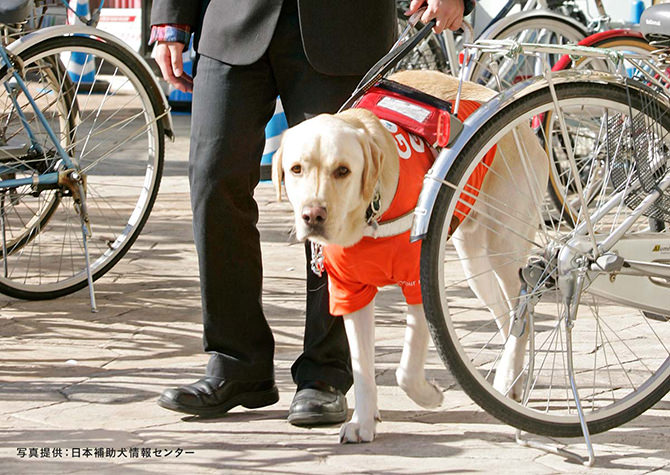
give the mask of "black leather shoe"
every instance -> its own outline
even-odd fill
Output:
[[[346,399],[343,393],[337,389],[323,382],[317,381],[299,386],[290,407],[288,417],[289,423],[298,426],[311,426],[341,423],[345,421],[348,409]]]
[[[224,414],[231,409],[240,405],[246,408],[259,408],[276,403],[279,398],[277,388],[273,380],[248,382],[244,381],[226,381],[220,378],[208,376],[203,378],[192,384],[173,389],[168,389],[163,392],[158,401],[158,405],[164,408],[188,414],[210,417]]]

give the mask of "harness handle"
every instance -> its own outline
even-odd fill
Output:
[[[385,74],[391,69],[404,57],[420,42],[429,35],[431,30],[436,25],[436,20],[434,18],[426,24],[413,36],[407,39],[403,39],[409,29],[412,25],[408,26],[387,54],[385,55],[376,63],[370,69],[361,80],[350,97],[340,108],[338,112],[345,110],[353,106],[354,103]],[[410,21],[416,17],[415,22],[419,19],[423,11],[419,10],[410,17]]]

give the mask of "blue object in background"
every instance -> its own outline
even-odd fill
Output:
[[[639,24],[640,22],[641,16],[645,8],[645,4],[643,0],[635,0],[631,2],[630,17],[629,21],[634,24]],[[636,68],[632,67],[626,67],[626,70],[628,77],[634,77],[637,72]]]
[[[264,180],[270,179],[271,171],[272,157],[279,147],[281,139],[281,135],[288,127],[287,121],[284,112],[283,107],[279,98],[277,98],[275,111],[273,116],[266,126],[265,133],[266,142],[261,161],[261,179]]]
[[[92,84],[95,80],[95,62],[93,56],[82,52],[72,52],[68,61],[67,62],[68,67],[67,70],[71,80],[76,84]]]
[[[630,21],[635,24],[639,24],[641,16],[645,8],[644,0],[636,0],[632,2],[631,7]]]
[[[93,56],[83,52],[72,52],[68,58],[62,59],[66,61],[68,74],[75,84],[92,84],[95,80],[95,60]],[[79,15],[88,19],[90,16],[88,0],[71,0],[69,6]],[[81,21],[74,15],[70,14],[68,17],[70,24],[81,24]]]

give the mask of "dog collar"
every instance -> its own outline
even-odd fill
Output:
[[[380,184],[378,181],[375,186],[373,197],[371,202],[368,207],[366,211],[365,219],[368,226],[376,226],[382,214],[381,211],[381,199]]]
[[[381,195],[379,182],[377,182],[372,200],[366,211],[366,222],[367,226],[364,230],[364,236],[368,237],[377,238],[389,237],[398,235],[408,231],[411,227],[413,219],[413,210],[403,215],[388,221],[381,222],[379,221],[383,213],[381,211]]]
[[[392,220],[379,223],[375,220],[368,224],[364,231],[364,236],[375,238],[381,238],[399,235],[410,230],[413,222],[414,209],[409,212]]]

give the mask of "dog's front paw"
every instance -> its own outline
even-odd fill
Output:
[[[443,401],[443,394],[441,390],[436,384],[429,382],[424,378],[413,378],[408,375],[399,368],[396,372],[396,380],[399,386],[414,402],[424,408],[431,409],[439,407]]]
[[[340,443],[344,444],[347,443],[353,443],[372,442],[376,434],[376,421],[373,420],[371,423],[350,422],[343,424],[340,430]]]

